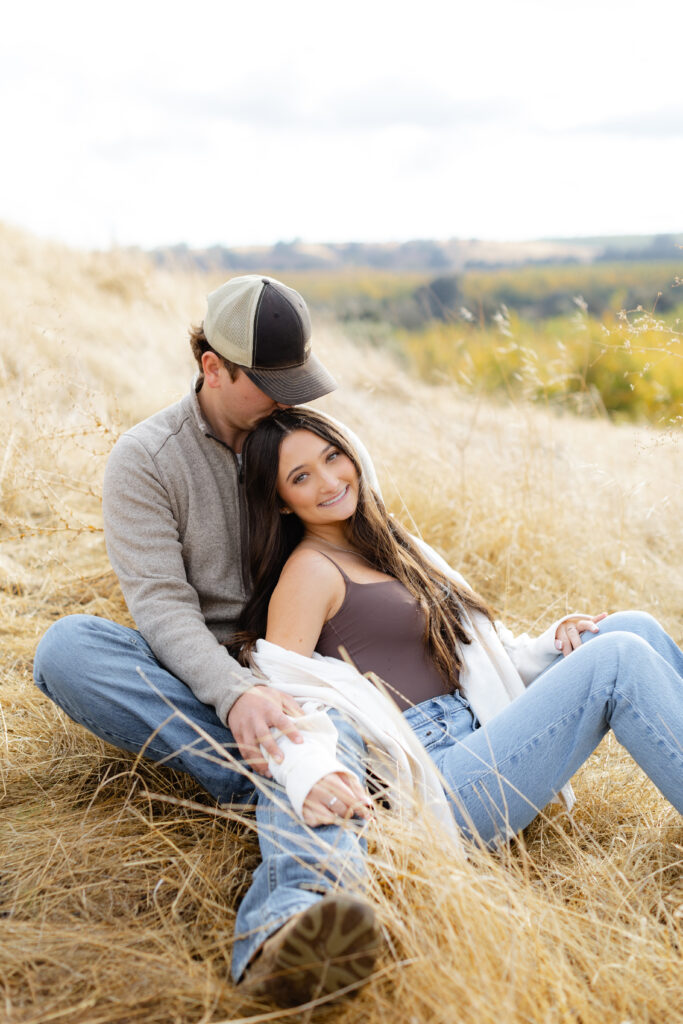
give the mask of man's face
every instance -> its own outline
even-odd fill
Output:
[[[276,402],[255,385],[243,370],[239,369],[234,381],[222,360],[213,352],[203,354],[202,361],[204,381],[198,395],[199,404],[205,417],[218,438],[239,452],[243,440],[261,421],[277,409],[287,407]]]
[[[244,431],[252,431],[258,423],[279,408],[286,408],[286,406],[276,402],[267,395],[251,381],[247,374],[240,370],[235,380],[230,382],[229,389],[226,393],[225,403],[225,413],[235,428]],[[225,374],[230,377],[226,369]]]

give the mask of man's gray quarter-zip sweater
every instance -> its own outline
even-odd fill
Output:
[[[189,686],[200,701],[213,706],[224,723],[234,702],[248,689],[263,681],[230,657],[222,643],[230,639],[250,591],[247,542],[247,518],[238,456],[214,435],[203,416],[194,386],[186,397],[130,429],[118,439],[107,462],[103,491],[104,528],[107,551],[132,617],[160,663]],[[371,483],[377,488],[377,478],[365,448],[350,430],[337,422],[357,449]]]

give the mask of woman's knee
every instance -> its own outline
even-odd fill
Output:
[[[662,628],[654,617],[649,613],[638,610],[626,610],[611,614],[599,624],[599,635],[616,632],[624,632],[633,634],[648,641],[656,634],[661,633]]]
[[[613,680],[615,696],[622,695],[627,697],[632,701],[636,701],[655,685],[657,673],[653,664],[653,658],[657,657],[656,653],[645,637],[630,631],[620,630],[600,635],[593,648],[597,666],[601,665],[604,670],[595,677],[597,682],[604,682],[607,676]]]
[[[578,687],[579,679],[584,679],[590,689],[597,685],[600,689],[607,681],[615,682],[629,674],[628,670],[631,664],[640,664],[643,659],[654,653],[647,640],[636,633],[621,628],[590,635],[590,641],[587,640],[568,657],[569,664],[574,666],[577,675],[575,683]]]
[[[646,639],[634,631],[628,630],[622,628],[603,633],[597,635],[598,644],[596,646],[604,657],[607,653],[615,659],[637,655],[652,651]]]

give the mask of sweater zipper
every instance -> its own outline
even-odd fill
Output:
[[[210,437],[218,444],[228,451],[236,471],[239,520],[240,543],[241,549],[240,565],[241,577],[245,599],[249,597],[251,584],[249,568],[248,547],[248,522],[246,504],[246,497],[244,491],[243,459],[239,459],[233,449],[209,430],[204,430],[205,436]]]
[[[238,460],[236,453],[231,452],[236,464],[238,483],[238,494],[240,525],[241,563],[241,573],[245,597],[249,597],[250,585],[250,579],[248,549],[249,545],[248,534],[248,522],[244,484],[244,475],[243,468],[244,458]]]

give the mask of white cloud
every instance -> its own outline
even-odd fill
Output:
[[[591,131],[607,135],[618,135],[629,138],[656,139],[683,139],[683,106],[679,105],[635,112],[628,112],[622,116],[610,118],[589,127]]]

